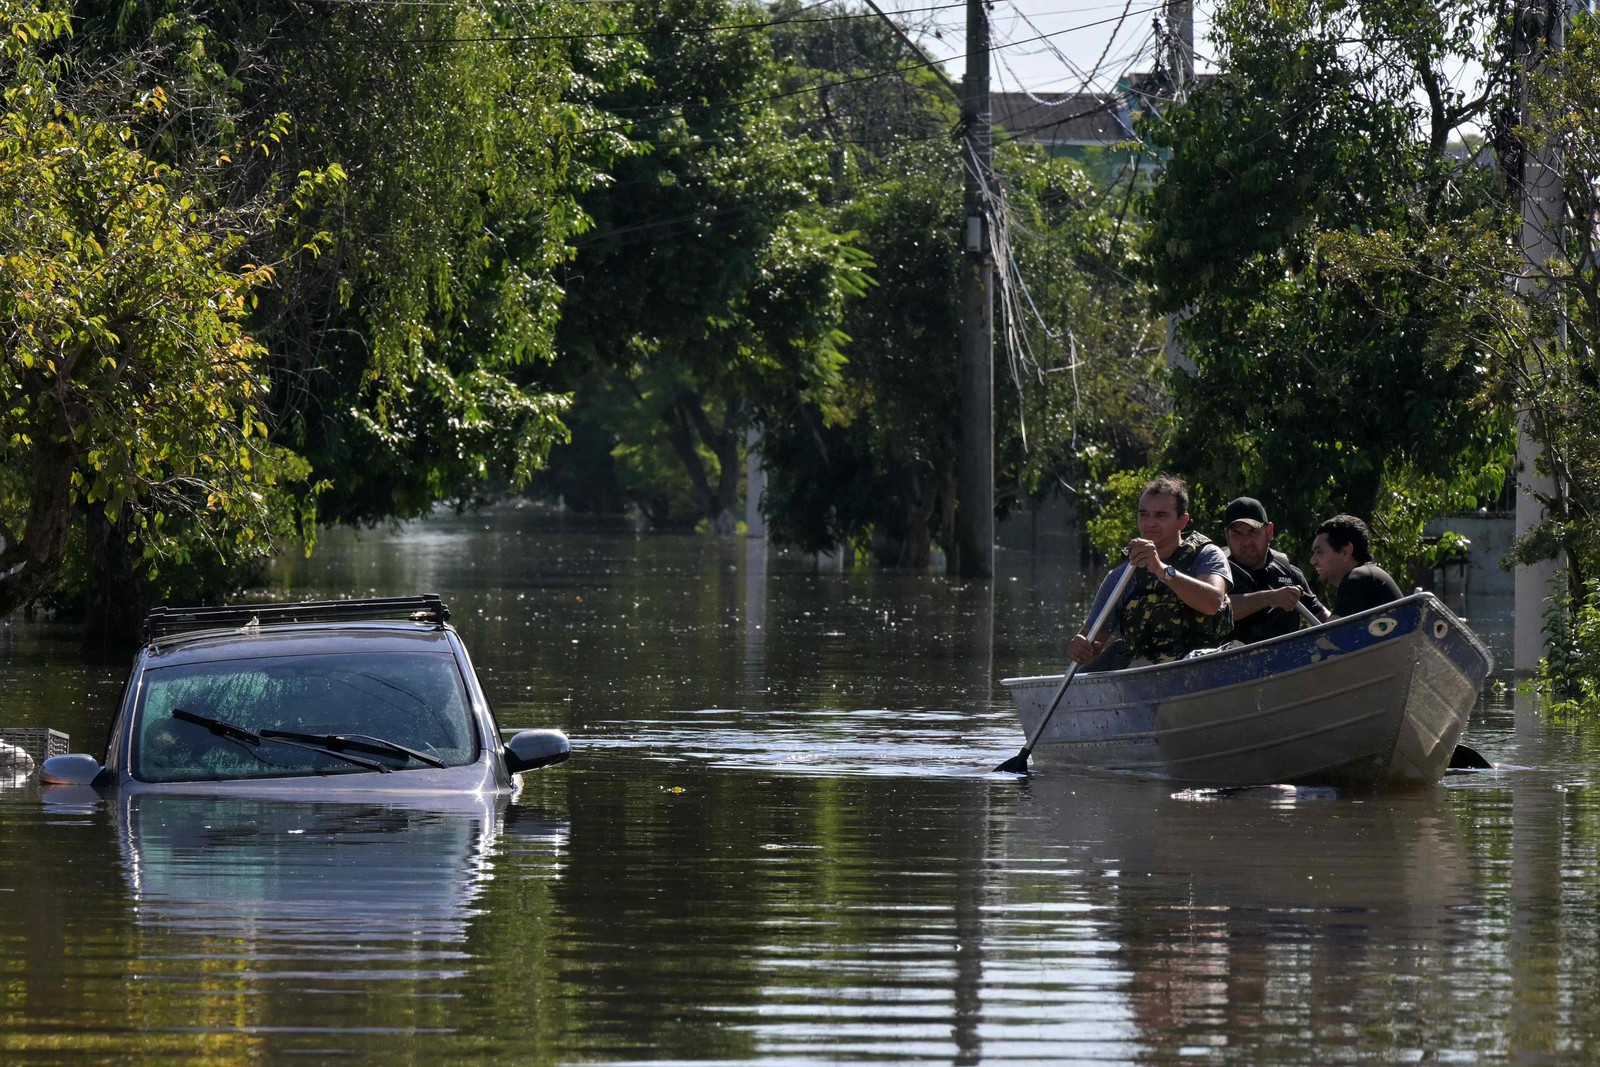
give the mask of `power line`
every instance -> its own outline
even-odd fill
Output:
[[[871,12],[857,12],[811,18],[782,17],[765,21],[732,23],[671,29],[649,28],[573,34],[515,34],[462,37],[395,38],[392,43],[407,44],[526,43],[662,36],[677,37],[723,33],[740,33],[769,28],[817,23],[843,22],[877,17]],[[908,9],[908,13],[943,11],[964,6],[962,1],[920,8]],[[800,10],[812,10],[829,5],[835,0],[818,0]],[[321,2],[363,4],[371,0],[317,0]],[[593,3],[597,0],[568,0],[568,2]],[[608,0],[608,2],[637,2],[637,0]]]
[[[880,71],[832,81],[825,81],[770,95],[699,105],[704,110],[735,110],[745,107],[773,102],[794,97],[907,73],[936,65],[936,61],[923,59]],[[992,45],[986,50],[992,54],[998,49],[1052,38],[1117,21],[1119,19],[1107,18],[1058,30],[1002,45]],[[669,111],[671,105],[640,105],[634,108],[597,106],[603,111],[617,115],[646,111]],[[626,130],[628,124],[618,124],[584,131],[588,133],[616,132]],[[1142,9],[1139,13],[1161,9],[1161,4]],[[966,52],[945,61],[965,58]]]
[[[903,74],[922,69],[938,69],[941,63],[964,59],[968,53],[963,52],[940,61],[924,55],[917,60],[877,72],[831,81],[826,80],[774,94],[699,105],[703,110],[734,110]],[[508,43],[592,39],[625,35],[605,34],[512,35],[481,37],[402,39],[349,46],[366,48],[404,43],[437,44]],[[1121,23],[1129,13],[1126,7],[1122,14],[1114,18],[1098,19],[1027,38],[991,46],[986,50],[992,54],[1006,48],[1041,42],[1110,23]],[[866,12],[818,19],[790,19],[767,22],[702,28],[700,32],[743,32],[801,22],[827,22],[845,19],[876,18],[876,14]],[[600,110],[618,116],[654,111],[668,116],[676,112],[676,105],[607,106],[590,102]],[[375,6],[379,2],[401,2],[416,6],[456,6],[445,0],[315,0],[324,3]],[[580,131],[589,134],[627,131],[632,123],[622,122]],[[1139,14],[1160,10],[1165,5],[1157,3],[1137,10]],[[941,10],[962,5],[948,4],[914,10]],[[661,31],[629,31],[630,34],[647,35]],[[568,0],[580,4],[601,2],[597,0]],[[830,0],[819,0],[812,7],[824,6]],[[115,38],[132,36],[113,33],[104,35]],[[667,36],[679,35],[684,31],[667,31]]]
[[[927,62],[944,84],[960,103],[961,94],[955,85],[939,66],[933,64],[926,52],[912,41],[901,26],[893,20],[872,0],[863,0],[875,15],[888,25],[903,43],[920,58]],[[967,6],[963,3],[956,6]]]
[[[511,43],[600,38],[622,36],[687,35],[687,31],[677,30],[664,31],[657,29],[580,35],[556,34],[499,35],[464,37],[398,38],[383,42],[369,42],[365,47],[383,44],[438,44]],[[696,27],[694,32],[745,31],[808,22],[832,22],[879,17],[869,11],[811,19],[779,19],[765,22],[733,23],[723,26]],[[1044,41],[1119,21],[1123,16],[1082,23],[990,48],[990,53],[1001,47],[1012,47]],[[922,62],[905,66],[902,71],[965,59],[967,53],[963,52],[938,61],[929,57]],[[909,12],[946,10],[965,5],[956,3],[909,10]],[[1135,10],[1140,14],[1161,10],[1164,6],[1160,3]],[[366,0],[316,0],[325,3],[362,3]],[[819,0],[813,7],[824,6],[830,0]],[[574,0],[579,3],[593,3],[597,0]],[[410,0],[419,4],[423,0]]]
[[[788,16],[753,22],[733,22],[664,30],[660,28],[622,29],[585,33],[520,34],[449,37],[397,37],[350,46],[368,48],[408,44],[450,45],[455,44],[528,43],[662,36],[685,37],[704,34],[748,32],[761,29],[817,23],[822,24],[876,18],[877,14],[867,11],[808,18]],[[376,10],[394,7],[461,9],[469,6],[459,0],[311,0],[316,3]],[[963,7],[963,1],[906,9],[907,14],[937,12]],[[577,6],[608,4],[641,3],[646,0],[564,0],[567,4]],[[90,35],[123,40],[147,40],[147,36],[108,32]],[[799,9],[796,14],[836,4],[840,0],[815,0]],[[476,5],[489,15],[491,0],[484,0]]]
[[[1094,65],[1087,72],[1077,71],[1083,75],[1078,92],[1086,91],[1091,86],[1103,67],[1110,51],[1121,32],[1132,6],[1132,0],[1125,0],[1123,8],[1112,32]],[[1071,68],[1076,67],[1057,46],[1054,41],[1048,41],[1048,45],[1050,49],[1063,64]],[[1021,8],[1016,0],[1012,0],[1012,4],[1026,25],[1037,33],[1038,27]]]
[[[1018,429],[1024,450],[1028,449],[1023,382],[1025,376],[1044,381],[1047,373],[1066,371],[1071,379],[1074,412],[1082,405],[1078,376],[1082,356],[1072,321],[1066,319],[1053,328],[1036,301],[1016,252],[1016,235],[1039,239],[1025,226],[1020,226],[1011,213],[1005,175],[994,172],[992,188],[986,183],[980,171],[981,194],[994,222],[992,233],[1004,351],[1017,398]],[[1127,0],[1115,29],[1090,71],[1083,71],[1051,44],[1051,48],[1064,65],[1081,78],[1079,91],[1063,95],[1056,101],[1045,100],[1023,88],[1021,93],[1037,104],[1050,108],[1061,107],[1084,98],[1084,90],[1100,77],[1133,4]],[[1015,140],[1027,140],[1027,134],[1057,127],[1084,117],[1121,109],[1126,106],[1122,93],[1104,94],[1088,107],[1035,126],[1011,130]],[[1066,364],[1047,369],[1036,350],[1032,331],[1025,326],[1034,322],[1047,348],[1066,343]],[[1128,64],[1117,77],[1119,82],[1131,72],[1132,63],[1155,41],[1153,35],[1137,45]],[[1002,56],[1000,61],[1002,85],[1008,74],[1021,87],[1022,81]],[[1019,15],[1031,29],[1039,30],[1018,8]]]

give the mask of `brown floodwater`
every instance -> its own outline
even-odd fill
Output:
[[[1468,742],[1504,767],[1401,795],[1268,788],[1222,793],[1048,770],[1025,780],[988,773],[1023,741],[998,678],[1060,669],[1064,629],[1078,624],[1095,581],[1066,559],[1002,553],[992,585],[864,571],[829,577],[741,540],[663,537],[509,508],[360,534],[330,534],[313,560],[284,560],[268,576],[275,597],[442,592],[505,726],[558,726],[573,737],[572,762],[531,776],[515,801],[418,807],[165,798],[58,803],[29,782],[0,784],[0,1063],[606,1063],[1027,1062],[1161,1064],[1584,1063],[1600,1060],[1600,811],[1595,782],[1600,730],[1547,722],[1501,671],[1474,712]],[[14,620],[0,627],[0,726],[55,726],[98,755],[123,671],[81,660],[69,629]],[[1508,604],[1457,602],[1504,662],[1509,660]]]

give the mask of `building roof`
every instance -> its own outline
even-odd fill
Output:
[[[1018,139],[1048,148],[1107,147],[1134,137],[1131,115],[1148,107],[1159,107],[1168,92],[1166,76],[1159,72],[1131,72],[1116,92],[1098,93],[1048,93],[994,92],[990,97],[992,124]],[[1197,84],[1214,80],[1215,74],[1197,75]]]
[[[995,92],[990,97],[992,124],[1019,139],[1049,147],[1088,146],[1109,146],[1132,137],[1126,100],[1121,93],[1034,93]]]

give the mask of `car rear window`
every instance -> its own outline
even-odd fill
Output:
[[[132,774],[145,782],[207,781],[366,771],[364,767],[332,755],[268,739],[258,743],[173,716],[175,708],[252,732],[279,730],[320,735],[359,735],[378,738],[433,756],[452,767],[475,761],[479,749],[463,680],[449,652],[390,652],[342,653],[209,662],[148,669],[143,676],[133,741]],[[377,755],[363,747],[351,753],[399,771],[427,766],[402,755]]]

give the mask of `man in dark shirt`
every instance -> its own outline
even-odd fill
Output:
[[[1403,594],[1395,581],[1384,569],[1373,563],[1370,551],[1370,531],[1362,520],[1352,515],[1340,514],[1322,523],[1317,529],[1313,545],[1311,563],[1321,579],[1337,589],[1332,609],[1333,616],[1348,616],[1400,599]]]
[[[1303,572],[1292,564],[1284,554],[1269,547],[1275,531],[1263,505],[1255,498],[1241,497],[1229,503],[1223,518],[1232,578],[1233,638],[1247,644],[1294,632],[1301,626],[1297,605],[1302,602],[1319,619],[1328,619],[1329,613],[1312,592]]]

